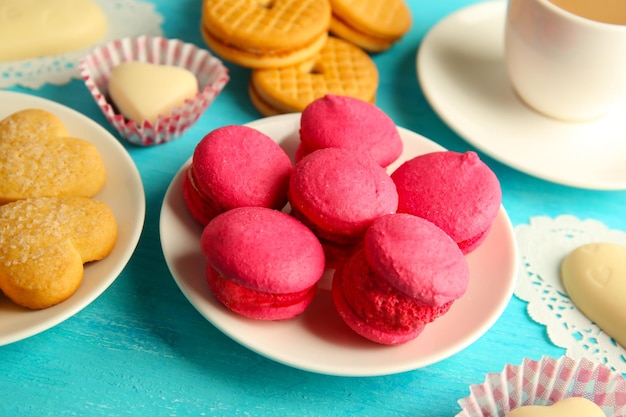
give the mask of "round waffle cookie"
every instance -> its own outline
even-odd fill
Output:
[[[214,52],[225,60],[245,67],[256,68],[270,68],[291,65],[314,56],[325,45],[330,24],[331,9],[329,0],[261,0],[257,1],[241,0],[203,0],[201,33],[205,42]]]
[[[330,30],[333,35],[349,41],[369,52],[380,52],[388,49],[410,29],[412,22],[410,10],[403,0],[331,0],[332,14]]]
[[[300,112],[311,102],[327,94],[333,94],[353,97],[373,103],[375,99],[379,79],[377,67],[370,57],[361,49],[350,43],[330,36],[323,48],[315,57],[299,64],[285,67],[269,69],[254,69],[251,74],[249,86],[249,94],[252,102],[259,112],[265,116],[287,113]]]

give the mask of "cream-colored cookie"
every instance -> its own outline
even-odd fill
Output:
[[[601,408],[590,400],[583,397],[569,397],[558,401],[549,406],[533,405],[523,406],[515,409],[508,413],[506,417],[606,417]]]
[[[1,0],[0,5],[0,61],[22,60],[77,51],[95,44],[106,35],[108,24],[106,15],[97,3],[92,0]]]
[[[167,116],[173,108],[182,106],[186,100],[194,99],[198,91],[198,81],[192,72],[184,68],[176,66],[154,64],[146,62],[128,61],[113,67],[108,84],[108,91],[111,98],[119,110],[127,119],[135,121],[139,124],[146,120],[153,123],[157,120],[159,115]]]
[[[97,194],[106,183],[106,168],[99,152],[95,145],[84,139],[70,137],[61,120],[50,112],[39,109],[25,109],[12,114],[0,121],[0,204],[31,197],[73,195],[91,197]]]
[[[16,304],[33,309],[46,308],[59,303],[70,297],[80,286],[84,273],[83,264],[103,259],[112,251],[117,239],[117,224],[111,209],[104,203],[90,198],[68,196],[64,197],[45,197],[20,200],[0,206],[0,290]]]
[[[353,97],[370,102],[374,102],[379,79],[377,67],[370,57],[362,50],[349,42],[330,36],[324,47],[314,58],[299,64],[286,67],[270,69],[256,69],[252,71],[249,87],[250,97],[254,105],[263,115],[268,116],[284,113],[300,112],[309,104],[316,99],[328,94],[340,95]]]
[[[576,307],[607,334],[622,346],[626,348],[626,304],[623,299],[626,292],[626,246],[614,243],[604,242],[588,243],[578,247],[565,256],[561,264],[561,281],[566,292]]]
[[[330,24],[331,10],[329,0],[271,0],[259,1],[237,0],[204,0],[203,4],[201,33],[208,46],[218,55],[226,60],[242,66],[254,68],[270,68],[295,64],[315,55],[325,44]]]

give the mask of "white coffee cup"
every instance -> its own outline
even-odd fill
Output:
[[[570,121],[583,121],[600,117],[617,104],[626,100],[626,0],[509,0],[505,29],[505,58],[507,70],[512,86],[523,101],[533,109],[550,117]]]

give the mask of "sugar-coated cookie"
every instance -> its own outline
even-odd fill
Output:
[[[332,14],[330,30],[333,35],[349,41],[369,52],[380,52],[388,49],[404,35],[411,28],[412,20],[410,11],[404,0],[331,0]]]
[[[111,252],[116,242],[118,229],[113,213],[105,203],[85,197],[66,196],[62,197],[44,197],[20,200],[0,206],[0,290],[16,304],[33,309],[46,308],[59,303],[70,297],[80,286],[84,272],[83,264],[102,259]]]
[[[391,176],[396,185],[399,197],[398,211],[413,214],[431,221],[449,234],[466,255],[478,247],[484,240],[501,206],[502,196],[500,184],[495,174],[479,157],[475,152],[470,151],[463,153],[448,151],[440,151],[421,155],[403,163]]]
[[[453,302],[465,293],[469,280],[469,267],[465,258],[455,242],[446,233],[429,221],[409,214],[399,213],[381,217],[373,222],[365,234],[363,245],[344,263],[335,272],[332,285],[333,299],[340,316],[355,332],[368,339],[378,343],[391,345],[404,343],[417,337],[427,325],[449,311]]]
[[[379,81],[378,69],[372,59],[362,50],[349,42],[330,36],[321,50],[312,58],[293,65],[274,68],[256,69],[252,71],[248,90],[252,102],[259,112],[265,116],[287,113],[300,112],[313,101],[327,94],[333,94],[353,97],[374,103]]]
[[[203,0],[201,33],[205,42],[213,52],[226,60],[242,66],[254,68],[272,68],[291,65],[309,58],[316,54],[326,42],[330,22],[331,10],[329,0],[301,0],[297,1],[285,0],[262,1],[234,0]]]
[[[254,319],[267,320],[290,319],[303,312],[310,304],[316,292],[318,282],[323,275],[325,262],[322,247],[312,232],[296,219],[280,211],[258,207],[244,207],[230,210],[217,216],[205,227],[201,239],[202,252],[207,260],[207,281],[216,298],[234,312]]]
[[[282,148],[268,136],[250,126],[228,125],[209,132],[196,146],[191,163],[183,183],[183,195],[187,207],[194,218],[203,225],[222,212],[238,207],[253,206],[281,209],[287,202],[287,192],[290,176],[293,169],[290,158]]]
[[[382,167],[369,158],[355,158],[351,151],[339,148],[326,148],[315,151],[301,159],[296,165],[290,180],[288,196],[294,216],[311,228],[324,244],[329,241],[331,250],[326,253],[330,264],[341,260],[339,248],[345,248],[347,255],[358,242],[372,222],[379,217],[397,211],[398,197],[395,186],[390,177]]]
[[[316,150],[329,147],[342,148],[352,151],[355,155],[365,155],[373,159],[384,168],[396,160],[402,152],[403,146],[399,132],[393,120],[374,104],[352,97],[327,94],[315,100],[306,107],[302,113],[300,121],[300,148],[296,154],[298,159]]]
[[[71,137],[60,119],[50,112],[39,109],[26,109],[14,113],[0,120],[0,204],[31,197],[72,195],[90,197],[96,195],[104,185],[106,180],[106,168],[98,149],[90,142],[84,139]]]

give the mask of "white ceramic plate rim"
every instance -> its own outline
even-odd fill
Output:
[[[499,0],[478,3],[454,12],[434,26],[425,37],[417,53],[417,75],[426,98],[437,114],[455,131],[468,142],[499,161],[528,174],[556,183],[581,188],[603,190],[626,190],[626,117],[626,102],[605,117],[585,123],[568,123],[545,117],[525,106],[517,97],[509,83],[504,64],[504,25],[507,2]]]
[[[486,332],[503,312],[513,292],[518,262],[517,248],[511,223],[505,211],[501,209],[484,244],[468,256],[471,272],[470,286],[465,296],[456,302],[447,314],[428,326],[418,338],[401,346],[381,346],[365,340],[348,329],[335,313],[329,291],[329,275],[323,278],[319,291],[312,305],[304,314],[293,320],[272,322],[256,321],[239,316],[227,310],[211,294],[204,279],[204,261],[198,244],[202,229],[187,212],[182,196],[182,183],[189,159],[176,174],[166,193],[161,211],[160,226],[161,243],[166,261],[178,286],[194,307],[217,328],[237,342],[266,357],[292,367],[318,373],[342,376],[369,376],[390,374],[416,369],[442,360],[462,350]],[[269,135],[292,156],[298,143],[299,114],[288,114],[261,119],[248,125]],[[417,154],[443,149],[438,145],[415,133],[399,128],[405,147],[403,155],[389,170],[394,169],[403,161]]]
[[[104,202],[113,210],[118,226],[118,239],[112,252],[103,260],[86,265],[83,281],[75,294],[64,302],[50,308],[39,310],[30,310],[18,307],[0,293],[0,345],[12,343],[45,331],[71,317],[86,307],[109,287],[119,275],[128,262],[137,245],[143,226],[145,215],[145,198],[143,185],[138,171],[130,156],[120,142],[101,126],[77,111],[55,102],[34,96],[13,92],[0,91],[0,119],[21,109],[30,108],[39,108],[52,112],[62,120],[71,135],[88,140],[95,144],[101,154],[107,169],[107,180],[105,186],[94,198]]]

